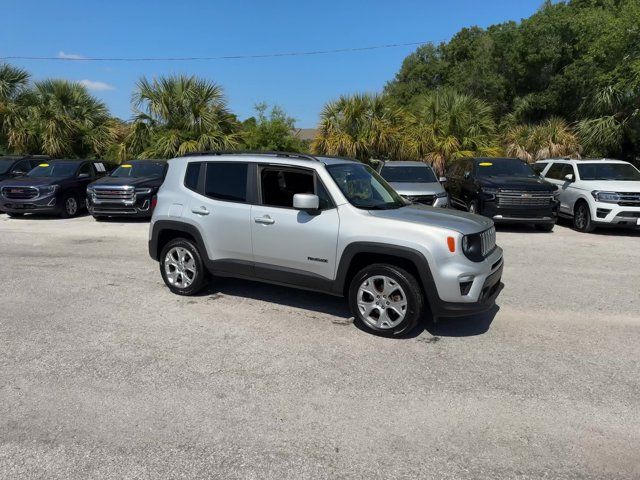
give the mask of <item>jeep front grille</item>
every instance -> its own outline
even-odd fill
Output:
[[[2,187],[2,197],[9,199],[30,199],[38,197],[39,192],[37,188],[31,187]]]
[[[482,256],[485,257],[489,255],[496,247],[496,231],[493,225],[491,228],[485,231],[480,233],[481,242],[481,246]]]
[[[551,205],[553,198],[553,194],[546,192],[534,192],[514,190],[500,190],[496,196],[498,201],[498,205],[508,207],[514,206],[531,207],[542,207]]]

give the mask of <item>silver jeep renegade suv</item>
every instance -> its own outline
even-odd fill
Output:
[[[417,323],[424,309],[428,307],[434,317],[463,316],[490,310],[502,288],[501,278],[503,267],[502,251],[495,243],[495,229],[490,219],[467,213],[420,205],[409,205],[369,166],[348,159],[287,153],[234,153],[195,154],[170,160],[165,181],[160,189],[150,228],[149,251],[152,258],[159,261],[162,278],[173,293],[190,296],[202,289],[210,276],[244,278],[346,296],[356,321],[368,330],[384,335],[398,335],[410,331]]]

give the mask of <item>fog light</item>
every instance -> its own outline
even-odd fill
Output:
[[[605,218],[611,211],[611,209],[597,208],[596,214],[598,218]]]
[[[468,295],[472,286],[473,282],[474,281],[468,281],[466,282],[460,282],[460,292],[462,296],[464,296]]]

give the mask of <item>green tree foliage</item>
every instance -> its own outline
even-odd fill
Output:
[[[350,96],[342,96],[338,100],[327,103],[321,112],[318,134],[312,143],[312,151],[319,154],[338,155],[344,155],[364,161],[368,161],[372,158],[382,159],[393,158],[398,155],[402,147],[402,130],[407,118],[407,114],[404,110],[388,101],[381,95],[357,94]]]
[[[243,140],[244,145],[248,150],[265,151],[286,151],[301,152],[305,151],[307,147],[304,142],[295,136],[295,120],[287,115],[280,107],[275,106],[269,110],[267,103],[258,103],[255,108],[258,117],[252,117],[244,121],[242,125],[244,133]]]
[[[411,105],[416,98],[437,88],[449,87],[486,101],[493,109],[498,121],[528,125],[541,122],[553,117],[561,117],[577,127],[586,155],[607,155],[630,158],[640,155],[640,123],[638,119],[640,64],[640,3],[636,0],[572,0],[556,2],[546,1],[537,13],[517,24],[509,22],[484,29],[476,27],[463,29],[448,42],[422,46],[406,58],[395,79],[387,84],[385,91],[401,105]]]
[[[114,141],[114,123],[105,104],[90,95],[83,85],[65,80],[46,80],[33,83],[33,86],[21,88],[10,111],[3,120],[9,150],[18,153],[45,154],[55,157],[101,157]]]
[[[226,100],[221,87],[213,82],[193,76],[168,76],[150,81],[143,77],[139,82],[133,95],[133,102],[135,115],[131,130],[120,150],[121,155],[128,156],[136,155],[142,158],[169,158],[196,151],[235,149],[241,142],[239,126],[227,107]]]
[[[412,109],[407,119],[407,125],[403,130],[402,141],[404,158],[413,158],[422,160],[432,164],[439,173],[444,173],[447,161],[466,156],[498,156],[501,152],[495,133],[495,124],[490,106],[485,101],[447,89],[438,89],[416,98]]]
[[[23,95],[27,88],[30,76],[26,71],[7,64],[0,64],[0,154],[8,152],[8,138],[7,136],[13,122],[17,121],[17,111],[21,103]]]
[[[536,125],[519,124],[508,128],[504,134],[505,150],[507,155],[519,158],[528,162],[532,162],[543,159],[563,157],[580,158],[581,144],[576,134],[562,118],[552,117]]]

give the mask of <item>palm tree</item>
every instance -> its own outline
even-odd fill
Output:
[[[362,161],[368,161],[372,158],[393,158],[401,149],[402,128],[406,121],[406,114],[399,108],[390,104],[382,95],[356,94],[351,96],[343,96],[336,100],[325,105],[321,113],[317,136],[312,143],[312,151],[319,154],[342,155],[358,159]]]
[[[132,130],[125,143],[128,151],[137,154],[142,158],[168,158],[196,151],[230,149],[238,146],[240,139],[237,123],[234,116],[228,111],[225,98],[221,87],[212,82],[192,76],[169,76],[150,81],[143,77],[138,83],[133,96],[133,102],[135,114]]]
[[[409,119],[405,132],[405,140],[403,147],[405,157],[418,159],[431,163],[438,173],[444,173],[447,161],[466,156],[497,156],[502,152],[495,139],[495,124],[490,106],[482,100],[448,89],[441,89],[429,93],[418,99]]]
[[[504,139],[506,153],[510,155],[531,163],[537,160],[562,157],[580,158],[582,147],[576,134],[566,121],[557,117],[552,117],[537,125],[521,124],[507,127]]]
[[[7,133],[12,121],[15,121],[20,100],[28,85],[30,74],[24,70],[7,64],[0,64],[0,151],[6,150],[8,146]]]
[[[7,133],[9,146],[18,153],[40,153],[58,157],[99,157],[114,140],[114,121],[110,116],[107,108],[104,103],[91,96],[83,85],[65,80],[45,80],[36,83],[29,89],[21,93],[20,100],[7,122]]]
[[[592,156],[616,156],[622,153],[624,140],[633,145],[632,132],[640,121],[640,94],[637,89],[640,84],[640,74],[638,74],[635,83],[631,79],[623,81],[620,85],[607,86],[595,95],[592,101],[585,103],[582,110],[587,117],[578,122],[577,131],[586,151]]]

